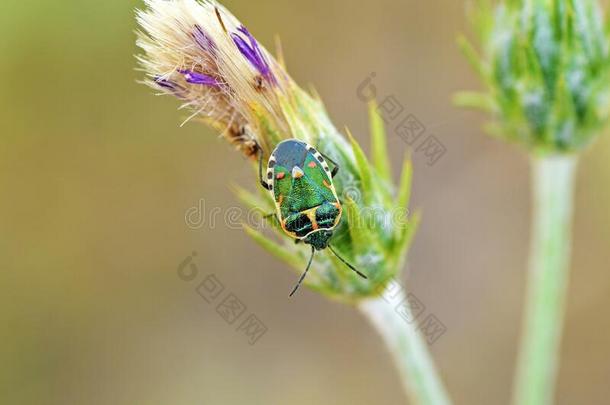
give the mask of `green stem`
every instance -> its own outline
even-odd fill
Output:
[[[574,180],[577,163],[576,156],[549,156],[532,158],[533,216],[531,240],[531,251],[522,340],[517,366],[513,401],[514,405],[537,405],[552,404],[554,387],[559,361],[560,345],[566,294],[568,284]]]
[[[400,373],[406,393],[412,404],[417,405],[447,405],[451,403],[436,370],[425,341],[417,329],[416,323],[409,323],[396,312],[396,305],[391,305],[381,297],[365,300],[359,304],[359,308],[375,328],[379,332],[387,346]],[[391,300],[397,302],[402,302],[405,295],[401,289]],[[405,310],[410,311],[407,304]]]

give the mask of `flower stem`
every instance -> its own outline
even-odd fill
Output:
[[[568,284],[574,180],[577,163],[576,156],[547,156],[532,158],[533,216],[531,242],[531,251],[522,340],[517,366],[513,401],[514,405],[540,405],[552,403],[555,380],[559,362],[560,344],[564,313],[565,299]]]
[[[382,337],[388,348],[400,373],[403,384],[410,403],[420,405],[447,405],[451,403],[437,372],[425,341],[417,329],[416,322],[409,323],[396,312],[396,306],[390,304],[381,297],[362,301],[358,307]],[[404,298],[404,293],[401,289],[392,301],[401,302]],[[402,315],[412,318],[407,304],[404,309],[409,312]]]

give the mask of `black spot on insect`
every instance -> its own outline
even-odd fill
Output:
[[[330,170],[328,166],[325,166],[325,171],[329,172]]]
[[[275,160],[270,160],[268,164],[269,169],[270,168],[273,168],[275,166],[276,162]]]
[[[318,157],[317,155],[317,159],[320,161],[318,162],[324,162],[324,158],[320,155]]]
[[[309,218],[304,214],[297,214],[296,216],[287,220],[286,225],[285,224],[287,230],[295,233],[297,237],[304,237],[313,230],[313,226]]]
[[[314,153],[315,153],[315,149],[311,146],[309,146],[308,149],[309,152]]]
[[[269,171],[267,177],[270,181],[273,177],[273,172],[270,171],[270,173]]]
[[[335,206],[329,203],[325,203],[320,206],[316,211],[316,221],[320,228],[327,228],[325,229],[331,228],[335,225],[335,221],[339,213],[339,209]]]

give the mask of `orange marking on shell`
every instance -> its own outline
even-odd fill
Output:
[[[318,229],[319,227],[319,226],[316,219],[316,210],[315,208],[307,212],[307,216],[310,221],[312,225],[312,228],[314,231]]]
[[[311,168],[315,168],[317,166],[315,162],[316,161],[312,161],[307,165]]]
[[[323,185],[330,189],[331,187],[331,185],[325,180],[323,180]]]
[[[277,179],[279,180],[284,178],[285,176],[285,172],[278,172],[276,176],[276,180]]]

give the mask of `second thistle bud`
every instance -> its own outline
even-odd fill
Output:
[[[566,153],[578,151],[591,142],[606,122],[610,111],[610,76],[609,39],[604,27],[603,12],[595,0],[517,0],[501,4],[494,8],[486,1],[480,1],[473,19],[482,48],[481,57],[465,39],[460,40],[462,48],[481,76],[487,88],[487,93],[459,93],[455,101],[461,105],[483,109],[491,113],[496,120],[487,127],[492,134],[524,144],[531,150],[543,153]]]

